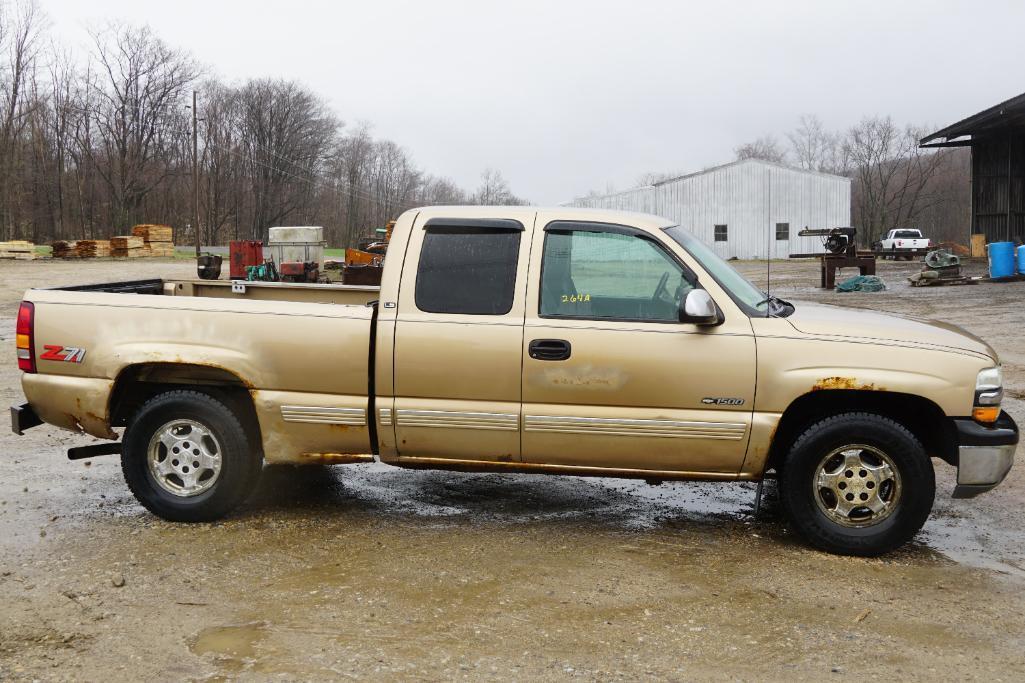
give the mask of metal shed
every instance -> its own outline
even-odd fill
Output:
[[[1025,240],[1025,93],[1024,93],[933,133],[920,141],[921,147],[970,147],[972,156],[972,209],[971,232],[985,234],[987,242]]]
[[[823,249],[820,238],[796,236],[803,227],[824,228],[841,227],[850,225],[851,184],[848,178],[829,174],[803,170],[757,159],[746,159],[649,185],[607,195],[579,198],[571,202],[572,206],[635,211],[659,215],[678,223],[711,246],[723,258],[762,259],[768,255],[774,258],[786,258],[792,253],[821,253]]]

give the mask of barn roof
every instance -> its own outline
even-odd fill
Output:
[[[971,144],[971,140],[958,138],[969,136],[975,136],[1012,127],[1025,127],[1025,93],[1023,93],[950,125],[921,139],[920,146],[928,147],[967,146]]]
[[[655,186],[669,184],[680,180],[703,175],[738,165],[751,164],[770,166],[798,173],[817,176],[824,176],[832,178],[841,178],[850,180],[844,176],[840,176],[835,174],[790,166],[782,163],[755,158],[746,158],[707,168],[698,171],[669,178],[660,181],[653,184]]]

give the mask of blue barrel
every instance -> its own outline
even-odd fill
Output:
[[[1025,245],[1022,245],[1017,248],[1017,266],[1019,274],[1025,275]]]
[[[1015,245],[1011,242],[995,242],[987,245],[990,278],[995,279],[1009,278],[1015,276]]]

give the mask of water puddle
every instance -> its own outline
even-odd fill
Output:
[[[238,625],[220,626],[205,628],[196,635],[189,649],[198,656],[212,655],[221,667],[234,671],[241,671],[255,662],[258,646],[267,636],[267,624],[262,621]]]
[[[377,464],[367,466],[306,469],[269,468],[251,507],[268,515],[283,513],[303,515],[304,506],[315,506],[320,514],[342,515],[357,512],[419,518],[437,526],[473,522],[516,524],[526,522],[599,525],[606,529],[641,531],[684,525],[693,532],[734,529],[726,533],[764,533],[775,538],[785,535],[773,483],[767,483],[762,512],[757,518],[753,516],[755,483],[669,482],[656,487],[636,480],[497,474],[472,474],[438,471],[408,471]],[[941,559],[1025,578],[1025,542],[1015,530],[999,531],[990,521],[976,518],[976,511],[950,511],[941,488],[937,495],[937,509],[916,541],[906,548],[906,559],[931,562]]]

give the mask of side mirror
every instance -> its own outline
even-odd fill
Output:
[[[722,320],[720,311],[708,293],[702,289],[693,289],[687,293],[681,303],[679,313],[679,322],[703,326],[712,326],[721,324]]]

